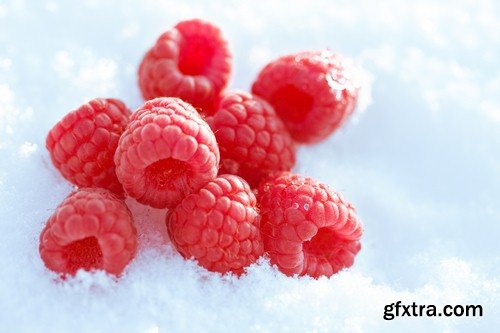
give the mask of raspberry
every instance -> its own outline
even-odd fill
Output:
[[[178,97],[190,103],[197,108],[201,108],[203,112],[210,113],[216,97],[227,84],[230,76],[232,58],[226,41],[219,28],[208,22],[196,19],[179,22],[173,29],[162,34],[154,45],[145,55],[140,65],[138,73],[139,77],[139,85],[144,99],[148,100],[156,97],[169,96]]]
[[[123,189],[116,176],[113,158],[119,138],[128,122],[130,112],[121,101],[114,99],[94,99],[63,117],[49,132],[46,139],[46,147],[55,166],[67,180],[80,187],[98,187],[105,188],[119,195],[123,195]]]
[[[111,274],[119,275],[134,256],[137,248],[137,237],[136,230],[133,224],[131,214],[124,202],[110,192],[104,189],[83,188],[70,194],[56,209],[48,221],[40,236],[39,252],[47,268],[59,273],[73,275],[80,269],[88,270],[101,269]]]
[[[219,151],[215,137],[211,129],[191,105],[177,98],[157,98],[147,102],[132,115],[130,122],[120,139],[115,155],[116,173],[126,192],[141,203],[157,208],[173,208],[188,194],[200,188],[217,175],[219,159]]]
[[[355,255],[359,252],[360,248],[359,240],[362,234],[362,227],[356,215],[354,207],[327,186],[309,178],[290,173],[282,173],[272,176],[263,181],[259,187],[258,198],[261,216],[261,230],[265,249],[269,254],[272,264],[276,264],[279,269],[287,275],[308,275],[315,278],[322,276],[329,277],[344,268],[349,267],[353,264]]]
[[[232,272],[238,275],[242,274],[245,267],[256,261],[263,254],[263,246],[259,229],[260,218],[256,209],[256,199],[247,183],[238,176],[230,175],[222,175],[211,181],[200,190],[188,196],[173,210],[168,213],[166,218],[168,231],[171,240],[183,257],[196,259],[200,265],[211,271],[223,273]]]
[[[274,108],[285,124],[295,140],[302,143],[314,143],[324,139],[340,126],[340,125],[355,108],[359,87],[354,69],[341,56],[327,50],[314,52],[304,52],[283,56],[271,62],[261,71],[252,87],[252,92],[268,101]]]
[[[223,93],[214,116],[208,118],[207,121],[213,130],[220,148],[221,160],[221,173],[237,174],[247,180],[252,187],[257,186],[262,177],[276,171],[290,171],[295,162],[295,145],[287,130],[270,105],[263,100],[248,93],[234,91]]]

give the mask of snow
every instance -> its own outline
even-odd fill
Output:
[[[393,1],[334,1],[322,0],[225,2],[221,1],[46,1],[0,0],[0,307],[0,332],[284,332],[490,332],[500,325],[499,291],[500,171],[500,48],[500,6],[495,0]],[[247,89],[261,66],[282,53],[328,47],[352,57],[370,73],[372,103],[362,112],[358,112],[344,128],[322,144],[300,148],[297,171],[316,177],[336,188],[356,205],[366,228],[362,248],[354,267],[329,280],[291,279],[283,276],[263,260],[254,266],[240,279],[209,273],[177,255],[165,239],[164,212],[144,207],[128,200],[141,234],[139,254],[119,281],[101,273],[83,273],[62,284],[45,268],[38,255],[38,236],[48,216],[71,189],[52,166],[43,144],[47,131],[63,114],[95,96],[122,98],[132,109],[142,104],[136,83],[136,69],[141,56],[160,33],[182,18],[202,17],[218,23],[228,37],[236,58],[232,87]],[[382,319],[384,305],[399,301],[426,304],[482,304],[485,316],[473,318],[397,318],[390,322]]]

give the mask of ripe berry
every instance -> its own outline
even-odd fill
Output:
[[[295,164],[295,145],[287,130],[270,105],[263,100],[248,93],[233,91],[229,91],[222,94],[215,113],[206,120],[213,130],[219,145],[221,157],[221,168],[220,173],[236,174],[242,177],[253,187],[257,187],[262,177],[276,171],[289,171]]]
[[[123,195],[123,189],[116,177],[113,158],[119,139],[129,120],[130,112],[121,101],[114,99],[99,99],[92,100],[66,115],[51,129],[46,138],[46,145],[53,163],[63,176],[72,183],[80,187],[98,187],[105,188],[119,195]]]
[[[179,97],[205,113],[211,113],[215,99],[227,84],[230,76],[232,58],[226,41],[219,28],[208,22],[198,19],[194,19],[180,22],[172,29],[162,34],[152,48],[146,53],[139,67],[139,84],[143,97],[147,100],[157,97],[167,96]]]
[[[279,269],[287,275],[307,275],[317,278],[321,276],[329,277],[344,268],[349,267],[353,264],[355,255],[359,252],[360,248],[359,240],[362,234],[362,226],[356,215],[354,207],[327,186],[309,178],[290,173],[281,173],[272,176],[262,182],[258,191],[258,199],[261,216],[261,231],[264,242],[265,251],[269,253],[272,264],[276,264]]]
[[[353,112],[357,100],[359,85],[356,72],[346,59],[327,50],[314,52],[304,52],[283,56],[266,65],[257,78],[252,87],[252,92],[268,101],[274,108],[285,124],[294,139],[301,143],[314,143],[324,139],[340,126],[343,121]]]
[[[239,177],[232,175],[221,175],[196,192],[188,196],[173,210],[167,214],[167,226],[170,238],[177,249],[185,258],[195,258],[200,265],[211,271],[223,273],[232,272],[239,275],[243,273],[244,268],[256,261],[263,254],[263,246],[259,229],[260,218],[256,208],[256,199],[247,183]]]
[[[101,269],[111,274],[119,275],[135,255],[137,244],[136,230],[133,224],[131,214],[124,202],[107,190],[102,189],[83,188],[70,194],[56,209],[48,221],[40,236],[39,252],[47,268],[59,273],[73,275],[80,269],[88,270]]]
[[[129,124],[120,139],[115,158],[117,176],[127,193],[141,203],[157,208],[173,208],[188,194],[197,190],[217,175],[219,160],[219,151],[215,137],[211,129],[191,105],[177,98],[157,98],[147,102],[132,115]]]

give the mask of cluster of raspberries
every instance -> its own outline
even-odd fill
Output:
[[[137,252],[137,233],[132,216],[124,201],[126,195],[145,205],[167,210],[166,223],[170,240],[184,258],[193,258],[209,271],[239,274],[264,254],[286,275],[329,276],[352,265],[359,250],[362,227],[353,206],[329,187],[310,178],[291,173],[295,160],[297,145],[314,143],[324,139],[342,124],[355,107],[359,88],[343,58],[329,51],[305,52],[282,56],[264,67],[253,84],[251,93],[226,90],[232,66],[232,57],[219,28],[205,21],[196,19],[181,22],[163,34],[146,54],[139,67],[139,86],[146,103],[132,113],[117,99],[95,99],[69,113],[50,130],[46,143],[52,162],[66,179],[78,187],[57,208],[41,233],[39,249],[42,260],[48,268],[64,275],[84,270],[100,269],[119,276]]]

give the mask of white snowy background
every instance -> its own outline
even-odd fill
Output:
[[[500,5],[496,0],[348,1],[151,1],[90,1],[0,0],[0,332],[402,332],[495,332],[500,328],[499,287],[500,173]],[[372,103],[325,143],[300,149],[296,171],[316,177],[337,189],[356,205],[366,229],[361,250],[354,267],[328,280],[292,279],[283,276],[264,261],[250,268],[248,274],[239,279],[209,273],[177,255],[163,237],[163,212],[130,203],[140,232],[140,251],[119,281],[102,274],[81,274],[66,283],[56,282],[54,274],[45,269],[38,253],[38,236],[51,212],[72,189],[53,168],[44,145],[46,133],[60,117],[93,97],[118,97],[135,110],[141,103],[135,73],[141,57],[159,34],[180,20],[199,16],[221,25],[236,58],[231,87],[248,89],[258,70],[270,59],[287,52],[328,47],[356,59],[370,74]],[[483,318],[397,318],[392,321],[383,321],[383,305],[398,301],[426,304],[481,304],[485,310]]]

